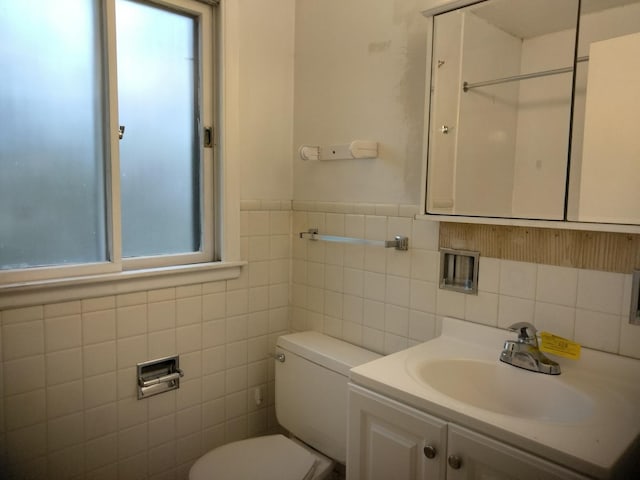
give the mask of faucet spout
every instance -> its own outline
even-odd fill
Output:
[[[527,322],[520,322],[511,326],[510,330],[518,332],[518,339],[505,341],[503,349],[500,355],[500,361],[517,367],[536,372],[553,375],[557,375],[561,373],[559,364],[545,356],[539,349],[537,339],[535,327]]]

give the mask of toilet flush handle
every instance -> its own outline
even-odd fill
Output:
[[[270,356],[274,358],[276,360],[283,363],[284,361],[285,363],[286,358],[284,353],[278,353],[274,354],[270,354]]]

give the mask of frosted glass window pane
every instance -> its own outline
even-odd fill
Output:
[[[103,144],[101,47],[98,2],[91,0],[0,0],[0,113],[2,117],[0,132],[0,269],[103,261],[107,259]]]
[[[120,0],[116,3],[117,11],[118,85],[120,124],[125,126],[125,134],[120,143],[122,228],[123,257],[142,256],[200,251],[200,164],[197,146],[196,93],[197,50],[195,46],[196,24],[193,18],[175,12],[133,1]]]

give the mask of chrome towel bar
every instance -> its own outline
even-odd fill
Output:
[[[299,233],[299,237],[304,239],[343,243],[376,246],[382,246],[386,248],[390,248],[392,247],[398,250],[404,251],[408,250],[408,237],[404,236],[395,236],[393,240],[373,240],[350,237],[339,236],[319,234],[317,228],[310,228],[308,231]]]

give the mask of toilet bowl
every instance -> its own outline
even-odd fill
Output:
[[[347,390],[349,370],[353,367],[380,357],[375,353],[317,332],[302,332],[279,337],[276,346],[275,375],[275,397],[276,415],[280,424],[292,434],[290,438],[280,435],[270,435],[233,442],[211,450],[196,461],[189,472],[189,480],[318,480],[330,478],[336,462],[344,463],[346,458],[346,436]]]
[[[236,480],[258,479],[263,480],[320,480],[328,478],[332,471],[335,463],[323,455],[301,444],[294,439],[290,439],[280,434],[248,439],[231,443],[215,449],[200,457],[192,467],[189,476],[189,480],[209,480],[213,479]]]

